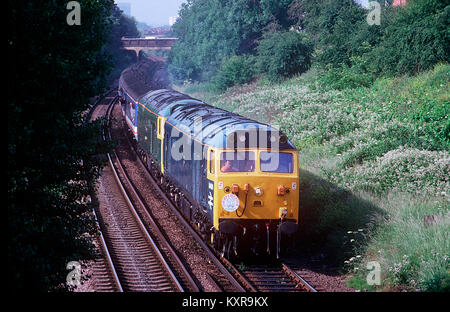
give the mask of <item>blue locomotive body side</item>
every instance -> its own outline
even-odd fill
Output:
[[[138,139],[138,102],[125,91],[123,91],[125,90],[121,91],[123,101],[124,99],[123,110],[125,119],[136,140]]]
[[[164,156],[164,174],[175,180],[179,187],[192,196],[195,202],[199,204],[201,211],[212,225],[213,221],[213,210],[208,208],[208,190],[209,184],[214,182],[207,179],[206,164],[206,155],[202,145],[195,141],[182,145],[179,145],[180,136],[172,136],[170,135],[179,131],[174,126],[167,122],[165,123]]]

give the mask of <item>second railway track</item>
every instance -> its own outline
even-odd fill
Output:
[[[176,263],[172,258],[169,262],[160,249],[165,242],[159,238],[155,239],[150,234],[136,210],[134,202],[127,193],[120,176],[123,178],[124,172],[119,173],[121,168],[118,158],[113,154],[108,154],[109,166],[105,167],[100,180],[98,192],[101,199],[97,215],[105,245],[104,247],[106,260],[110,269],[106,269],[106,264],[94,266],[94,275],[97,275],[97,280],[102,278],[101,274],[112,273],[115,277],[116,290],[131,291],[199,291],[196,285],[185,270],[181,267],[176,268],[184,273],[178,275],[174,273],[172,266],[182,266],[181,262]],[[108,115],[117,97],[108,96],[100,104],[100,110],[104,110],[107,105],[106,115]],[[115,289],[107,289],[112,283],[104,282],[105,291]],[[165,248],[164,254],[170,253],[170,248]],[[186,272],[186,276],[179,276]],[[104,137],[108,136],[105,132]],[[100,287],[100,291],[104,290]]]

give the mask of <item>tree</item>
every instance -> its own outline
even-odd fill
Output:
[[[277,1],[273,0],[188,0],[182,7],[179,13],[179,18],[173,27],[175,34],[179,39],[173,46],[168,59],[170,74],[175,81],[182,81],[188,79],[203,81],[211,79],[220,67],[224,60],[236,55],[255,54],[258,41],[267,27],[285,29],[288,25],[287,9],[292,0]]]
[[[105,48],[111,56],[114,68],[108,77],[108,83],[110,84],[119,77],[121,72],[135,61],[135,52],[123,49],[122,48],[123,45],[121,41],[122,37],[139,37],[139,32],[137,28],[135,19],[124,14],[117,6],[112,6],[111,15],[112,26],[108,41]]]
[[[92,243],[85,233],[95,234],[94,222],[89,214],[93,205],[80,199],[89,194],[83,180],[93,182],[99,174],[102,163],[92,156],[101,152],[105,147],[97,142],[99,123],[84,123],[83,113],[89,107],[89,99],[103,90],[106,76],[111,68],[110,58],[104,48],[111,26],[110,12],[114,1],[85,0],[80,2],[81,14],[81,25],[68,26],[65,18],[69,12],[66,8],[67,1],[61,0],[33,1],[20,1],[10,0],[8,43],[9,70],[8,82],[8,268],[9,286],[16,290],[29,288],[44,291],[61,288],[65,288],[66,268],[67,263],[90,255]]]
[[[371,54],[377,66],[379,72],[391,75],[400,74],[415,74],[431,68],[436,64],[440,62],[449,62],[450,56],[450,37],[449,33],[450,23],[450,1],[428,0],[410,0],[405,7],[396,7],[392,8],[392,16],[384,32],[380,43]]]
[[[288,31],[286,32],[275,32],[267,34],[263,40],[259,44],[258,48],[257,63],[259,68],[259,72],[265,73],[270,81],[276,81],[281,79],[290,77],[295,74],[300,74],[309,69],[311,62],[312,46],[304,36],[294,31]]]

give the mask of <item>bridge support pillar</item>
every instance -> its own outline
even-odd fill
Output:
[[[139,59],[139,55],[142,50],[145,50],[145,48],[133,47],[124,47],[124,49],[129,50],[131,50],[135,52],[136,54],[136,60],[138,63]]]

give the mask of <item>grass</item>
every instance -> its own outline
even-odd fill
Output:
[[[412,291],[446,291],[450,290],[446,284],[449,276],[449,252],[450,248],[449,231],[449,211],[448,202],[436,200],[423,199],[407,194],[388,194],[386,199],[380,200],[378,205],[387,212],[387,217],[377,231],[373,233],[365,252],[365,257],[351,263],[347,260],[348,265],[355,273],[350,281],[350,285],[359,283],[364,290],[368,286],[361,281],[365,280],[367,272],[365,266],[367,260],[380,262],[382,283],[377,289],[401,285]],[[442,220],[433,226],[425,226],[423,216],[437,214],[444,216]]]
[[[448,117],[450,110],[450,64],[440,64],[431,70],[412,77],[380,78],[368,86],[340,85],[338,90],[324,84],[323,73],[314,70],[277,84],[271,84],[264,80],[232,88],[221,94],[213,92],[206,85],[191,85],[179,89],[210,104],[277,126],[288,135],[300,152],[301,228],[299,235],[304,247],[315,246],[322,249],[343,268],[354,273],[348,284],[363,290],[384,290],[398,287],[422,291],[439,291],[448,290],[450,271],[449,221],[450,209],[450,142],[449,138],[450,124]],[[368,286],[366,280],[367,270],[364,266],[370,261],[377,261],[381,267],[381,285]],[[434,226],[426,227],[423,218],[429,215],[440,215],[440,219]],[[328,72],[325,79],[331,79]]]

